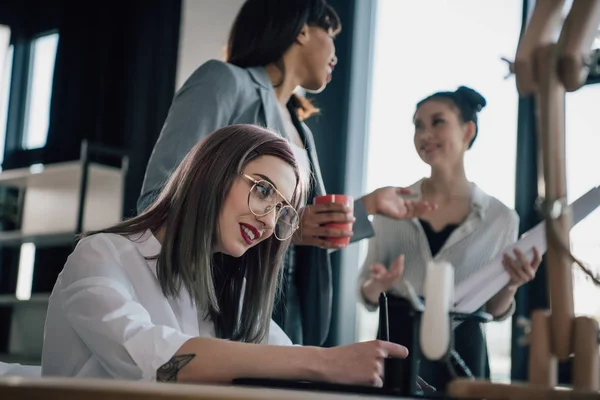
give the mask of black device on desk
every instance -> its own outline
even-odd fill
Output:
[[[406,399],[414,399],[459,400],[455,398],[451,398],[440,392],[424,392],[409,396],[402,395],[397,391],[389,389],[385,387],[382,388],[369,386],[338,384],[322,382],[300,381],[277,379],[241,378],[233,380],[234,385],[257,387],[264,387],[278,389],[303,390],[309,391],[324,392],[343,394],[360,394],[378,396],[387,396]]]
[[[268,387],[272,388],[373,395],[420,399],[439,399],[458,400],[449,397],[443,391],[428,391],[418,390],[416,385],[419,365],[421,354],[419,340],[419,334],[421,315],[421,311],[416,309],[408,300],[400,297],[388,296],[383,292],[379,299],[379,339],[399,343],[409,349],[409,355],[406,359],[386,358],[384,365],[384,384],[382,388],[368,386],[337,384],[321,382],[300,381],[277,379],[242,378],[236,379],[232,382],[237,385]],[[447,359],[449,365],[459,377],[472,377],[471,373],[457,352],[450,350]],[[474,320],[480,322],[487,322],[491,320],[491,315],[481,312],[470,314],[463,314],[450,312],[450,318],[457,320]],[[395,333],[390,336],[390,310],[395,319],[400,314],[407,316],[402,322],[403,328],[400,336]]]
[[[416,382],[417,378],[416,357],[410,357],[406,359],[388,358],[384,361],[384,384],[382,388],[369,386],[337,384],[321,382],[298,381],[278,379],[268,379],[246,378],[235,379],[233,383],[239,385],[268,387],[273,388],[317,391],[385,396],[425,399],[450,399],[440,392],[417,390]],[[389,341],[389,314],[386,294],[382,293],[379,300],[379,311],[380,339]]]
[[[409,299],[392,295],[386,295],[382,293],[380,297],[380,326],[378,338],[401,344],[408,348],[409,354],[406,360],[407,364],[404,368],[411,377],[404,380],[414,386],[416,377],[419,373],[419,369],[424,359],[419,336],[423,309],[422,299],[418,298]],[[474,375],[460,355],[454,348],[453,338],[449,345],[449,351],[444,358],[439,360],[444,366],[444,373],[452,377],[471,378],[475,375],[480,376],[479,370]],[[462,321],[471,323],[484,323],[492,320],[492,315],[481,311],[469,314],[449,312],[449,321]],[[387,314],[393,316],[391,322],[388,316],[382,316],[383,309]],[[444,391],[445,387],[437,387],[437,391]],[[415,392],[415,388],[411,388],[407,395]],[[436,382],[428,382],[435,386]]]

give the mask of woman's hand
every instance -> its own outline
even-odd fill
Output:
[[[377,340],[374,341],[364,342],[342,346],[322,349],[322,356],[319,362],[322,366],[321,370],[323,380],[328,382],[345,384],[368,385],[381,387],[383,383],[384,359],[388,357],[402,358],[406,358],[409,350],[405,347],[394,343]]]
[[[395,219],[408,219],[422,216],[428,212],[436,209],[437,205],[431,204],[426,201],[415,199],[410,199],[403,197],[412,194],[411,190],[406,188],[390,187],[382,187],[361,198],[368,215],[380,214]]]
[[[525,254],[518,249],[514,249],[515,258],[509,256],[508,254],[504,254],[503,259],[503,265],[510,276],[510,280],[507,287],[513,290],[513,291],[524,284],[534,279],[536,273],[541,261],[541,257],[537,248],[533,246],[533,258],[531,261],[527,260]]]
[[[386,292],[401,278],[404,268],[404,256],[402,253],[392,264],[389,270],[386,267],[379,263],[373,264],[370,268],[371,272],[370,277],[362,286],[362,294],[366,300],[373,304],[377,304],[379,297],[382,292]]]
[[[353,223],[355,220],[352,209],[346,205],[334,203],[309,205],[300,210],[300,225],[293,238],[292,243],[298,245],[304,245],[317,246],[323,248],[327,248],[338,249],[346,246],[343,244],[335,243],[327,240],[324,238],[336,238],[351,237],[354,233],[350,230],[346,230],[326,227],[325,224],[332,223]]]

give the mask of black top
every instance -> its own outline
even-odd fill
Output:
[[[419,219],[420,223],[423,228],[429,243],[430,248],[432,257],[436,257],[435,256],[443,246],[448,239],[452,233],[459,225],[457,224],[449,224],[444,227],[441,231],[435,231],[427,220]]]

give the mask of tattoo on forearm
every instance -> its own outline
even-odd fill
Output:
[[[158,382],[176,382],[177,378],[178,372],[190,362],[196,355],[194,354],[185,354],[183,355],[177,355],[172,358],[158,369],[157,372],[156,378]]]

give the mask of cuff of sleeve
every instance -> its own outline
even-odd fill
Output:
[[[516,307],[515,300],[513,299],[508,309],[502,314],[498,316],[494,317],[493,321],[498,322],[504,321],[513,315],[516,309]]]
[[[155,327],[141,331],[127,340],[123,345],[135,363],[140,369],[143,375],[142,379],[148,381],[155,381],[158,368],[170,360],[185,342],[192,338],[192,336],[181,333],[172,328],[164,326],[155,326]]]

